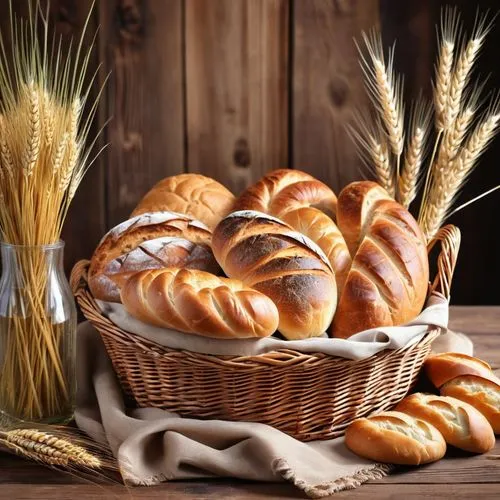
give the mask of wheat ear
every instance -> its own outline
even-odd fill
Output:
[[[448,111],[448,98],[452,74],[455,48],[461,31],[459,15],[456,8],[448,7],[442,12],[440,30],[437,34],[439,47],[438,63],[435,70],[434,99],[436,126],[438,131],[442,131],[448,128],[449,124],[448,121],[450,117]]]
[[[28,178],[32,174],[40,152],[41,133],[40,112],[40,106],[38,92],[35,88],[33,82],[31,82],[26,90],[26,98],[28,106],[28,141],[25,153],[24,164],[25,174]]]
[[[388,191],[391,196],[395,197],[395,190],[394,171],[391,162],[390,153],[385,134],[383,132],[383,127],[379,120],[375,120],[358,112],[354,114],[354,122],[355,126],[349,125],[347,127],[349,133],[358,151],[359,155],[368,169],[369,173],[377,178],[378,183]]]
[[[440,178],[433,182],[426,203],[426,209],[421,223],[424,234],[428,241],[432,238],[448,215],[452,204],[460,189],[470,174],[479,158],[498,130],[500,122],[500,109],[497,103],[487,112],[486,116],[476,127],[470,136],[466,144],[454,160],[450,162],[449,168],[444,172],[439,173]]]
[[[459,113],[461,108],[463,95],[469,79],[472,68],[487,35],[491,28],[492,23],[487,21],[487,15],[475,19],[476,21],[471,38],[463,46],[461,50],[452,75],[448,97],[448,104],[446,108],[446,124],[450,126]]]
[[[401,175],[398,179],[398,200],[403,206],[408,207],[415,198],[417,193],[420,177],[420,173],[425,154],[426,146],[430,130],[431,109],[431,105],[420,96],[413,106],[410,115],[410,129],[409,140],[407,145],[403,167]]]
[[[370,95],[384,125],[392,152],[397,158],[402,154],[404,139],[404,116],[402,100],[402,81],[400,77],[396,76],[393,68],[394,54],[394,46],[389,51],[389,55],[387,65],[384,57],[380,33],[373,31],[369,34],[363,33],[362,35],[368,54],[369,61],[358,47],[361,57],[361,65],[366,78],[365,79]]]
[[[51,434],[34,429],[13,429],[15,430],[0,431],[0,440],[4,445],[22,456],[45,463],[49,465],[55,465],[67,467],[72,465],[86,468],[99,469],[103,465],[100,459],[82,447],[71,442]]]

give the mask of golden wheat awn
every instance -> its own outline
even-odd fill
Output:
[[[0,185],[0,197],[4,205],[0,213],[0,235],[3,242],[25,247],[17,262],[25,283],[23,293],[18,297],[27,313],[22,315],[12,309],[9,316],[2,319],[3,362],[0,383],[0,407],[29,420],[37,420],[67,414],[71,409],[71,392],[63,369],[60,349],[65,331],[64,324],[53,324],[45,311],[47,264],[39,247],[59,242],[66,215],[79,183],[95,158],[91,158],[97,139],[87,141],[102,89],[91,97],[96,74],[87,79],[87,71],[92,49],[83,51],[83,42],[90,14],[74,51],[67,57],[63,57],[60,40],[54,40],[53,48],[46,42],[53,37],[48,22],[48,12],[43,12],[38,1],[34,5],[30,3],[30,16],[28,20],[17,19],[11,14],[11,52],[8,56],[1,32],[0,41],[0,168],[3,181]],[[10,444],[20,447],[19,442]]]

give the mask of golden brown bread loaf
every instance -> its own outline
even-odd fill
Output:
[[[335,279],[330,263],[320,248],[309,239],[278,219],[259,212],[251,211],[239,211],[231,214],[221,221],[214,230],[212,241],[212,249],[217,260],[227,275],[242,280],[246,285],[256,289],[270,297],[275,303],[279,311],[280,321],[278,329],[287,339],[299,339],[321,335],[328,327],[334,315],[337,295]]]
[[[211,233],[205,225],[187,216],[171,212],[154,212],[134,217],[114,227],[101,240],[92,257],[88,275],[89,286],[94,298],[115,302],[120,302],[119,279],[141,270],[175,266],[216,272],[220,269],[215,260],[210,247]]]
[[[211,178],[198,174],[182,174],[166,178],[157,183],[142,199],[133,212],[132,217],[146,212],[163,211],[171,211],[188,215],[204,223],[211,229],[226,215],[231,211],[235,200],[234,195],[223,185]]]
[[[382,201],[393,200],[384,188],[375,182],[367,181],[352,182],[342,190],[339,196],[337,204],[337,224],[344,237],[353,258],[370,224],[378,203]]]
[[[337,285],[338,296],[341,294],[352,261],[345,241],[342,234],[333,220],[317,208],[309,207],[304,207],[286,212],[281,218],[286,223],[299,232],[305,235],[317,244],[323,251],[327,257],[334,271]]]
[[[429,273],[427,252],[424,238],[417,223],[409,212],[397,202],[383,197],[380,188],[371,186],[372,182],[364,181],[348,185],[340,195],[337,210],[337,215],[341,230],[346,237],[345,225],[351,218],[353,224],[359,219],[356,231],[347,232],[346,241],[355,252],[352,263],[340,298],[332,328],[333,337],[347,338],[356,333],[371,328],[385,326],[402,325],[417,316],[421,311],[427,295]],[[379,200],[367,204],[366,197]]]
[[[156,270],[142,271],[131,276],[122,288],[121,293],[122,302],[129,313],[138,319],[158,326],[215,338],[245,338],[270,336],[278,326],[278,311],[272,300],[260,292],[244,286],[240,281],[216,276],[202,271],[173,268],[165,268]]]
[[[492,449],[495,445],[495,437],[491,426],[486,418],[475,408],[467,403],[452,397],[438,396],[420,393],[416,393],[403,399],[397,406],[396,410],[424,420],[434,426],[443,436],[446,442],[458,448],[474,453],[484,453]]]
[[[496,434],[500,434],[500,381],[491,380],[472,375],[463,375],[451,380],[441,387],[440,393],[445,396],[450,396],[466,402],[473,406],[486,417]]]
[[[404,465],[418,465],[436,461],[443,457],[446,451],[446,444],[443,437],[436,428],[427,422],[398,411],[388,411],[366,418],[362,418],[354,421],[346,430],[345,439],[346,446],[357,455],[374,461]]]
[[[449,381],[459,376],[466,375],[474,375],[493,380],[497,379],[493,373],[489,364],[482,360],[465,354],[449,352],[450,353],[443,353],[430,356],[424,363],[424,369],[427,376],[434,386],[439,388]]]
[[[336,196],[328,186],[306,173],[298,170],[284,169],[279,169],[270,172],[255,184],[247,188],[235,202],[234,211],[247,210],[258,211],[279,217],[287,211],[306,206],[314,206],[335,219],[336,201]]]

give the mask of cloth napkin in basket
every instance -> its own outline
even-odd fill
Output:
[[[321,498],[342,490],[354,488],[367,480],[381,478],[389,472],[390,466],[374,463],[357,457],[346,448],[342,438],[326,441],[303,443],[265,424],[181,418],[177,414],[153,408],[126,409],[123,395],[99,333],[86,321],[80,325],[78,331],[78,396],[75,416],[78,426],[97,441],[109,444],[118,461],[124,478],[131,485],[152,485],[175,479],[230,477],[261,481],[290,481],[312,498]],[[453,350],[457,338],[450,333],[443,335],[445,350]],[[460,347],[470,353],[470,345],[459,339]]]

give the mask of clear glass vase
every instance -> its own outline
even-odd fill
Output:
[[[76,329],[77,317],[75,303],[63,267],[64,241],[52,245],[36,246],[22,246],[0,243],[2,270],[0,282],[0,410],[14,419],[21,419],[33,422],[62,423],[69,421],[73,416],[76,388],[75,368],[76,348]]]

